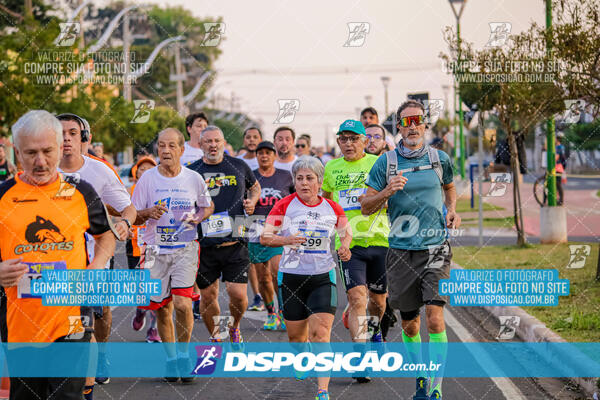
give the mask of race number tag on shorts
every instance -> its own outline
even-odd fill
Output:
[[[196,232],[193,228],[191,229],[184,224],[179,225],[161,226],[156,226],[155,243],[160,245],[162,247],[181,247],[184,243],[194,241]]]
[[[222,212],[213,214],[207,219],[202,222],[202,231],[205,236],[225,236],[232,232],[231,220],[230,219],[227,210]]]
[[[366,188],[353,188],[339,191],[339,203],[345,211],[361,209],[361,206],[358,200],[358,197],[366,193]]]
[[[300,228],[298,232],[300,237],[305,237],[306,241],[300,247],[299,251],[309,254],[327,253],[329,246],[329,236],[327,230],[316,229],[312,229]]]
[[[22,263],[28,265],[29,269],[27,273],[21,278],[18,284],[18,298],[41,298],[41,296],[35,296],[31,294],[31,283],[35,279],[42,279],[42,271],[47,270],[66,270],[66,261],[57,261],[55,262],[42,262],[38,263],[24,262]]]

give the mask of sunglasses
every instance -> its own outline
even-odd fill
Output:
[[[383,139],[383,136],[379,134],[372,135],[368,134],[366,136],[368,140],[373,140],[371,139],[379,140]]]
[[[295,147],[298,148],[304,148],[307,146],[304,144],[296,144]]]
[[[360,136],[358,135],[355,135],[351,136],[338,136],[338,141],[339,139],[340,143],[347,143],[345,142],[355,143],[359,141],[360,140]]]
[[[410,127],[413,122],[416,126],[417,126],[421,125],[425,123],[425,116],[423,115],[417,115],[413,116],[410,116],[402,118],[399,121],[400,126],[405,127]]]

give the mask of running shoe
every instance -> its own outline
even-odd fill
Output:
[[[380,326],[378,325],[374,326],[370,324],[369,325],[369,332],[371,335],[370,341],[374,343],[381,343],[384,341]]]
[[[235,328],[231,327],[230,329],[229,327],[229,333],[231,345],[231,348],[233,352],[240,352],[244,350],[244,341],[239,328]]]
[[[282,310],[280,309],[278,312],[278,319],[279,327],[280,329],[285,331],[286,330],[286,326],[285,321]]]
[[[158,333],[158,330],[155,328],[149,328],[147,332],[146,341],[149,343],[161,343],[162,341]]]
[[[139,308],[136,308],[136,313],[132,321],[132,327],[135,331],[139,331],[143,329],[145,325],[145,319],[146,311]]]
[[[353,376],[352,378],[358,382],[356,383],[362,384],[366,383],[370,383],[371,382],[371,378],[367,376]]]
[[[276,330],[278,325],[278,317],[276,313],[272,313],[268,314],[267,319],[264,324],[263,327],[264,330]]]
[[[424,377],[418,377],[416,380],[416,392],[414,398],[413,396],[413,400],[429,400],[429,396],[427,395],[428,389],[428,379]]]
[[[110,378],[108,375],[109,363],[104,353],[99,353],[98,356],[97,377],[95,378],[95,382],[102,385],[110,383]]]
[[[346,329],[349,329],[348,316],[349,303],[348,303],[345,308],[342,315],[342,320],[343,324]]]
[[[180,377],[183,384],[190,384],[194,382],[196,376],[189,376],[193,369],[192,365],[191,365],[189,357],[179,358],[177,361],[177,365]]]
[[[209,342],[214,343],[218,343],[223,342],[223,339],[211,337],[209,338]]]
[[[163,379],[167,382],[173,383],[178,381],[179,379],[178,374],[179,376],[178,367],[178,362],[177,358],[166,362],[165,373],[166,377]]]
[[[429,396],[429,400],[440,400],[442,399],[442,395],[437,389],[432,392],[433,393]]]
[[[317,392],[315,399],[316,400],[329,400],[329,395],[327,390],[321,389]]]
[[[254,297],[252,304],[249,305],[248,310],[249,311],[262,311],[265,309],[263,304],[262,303],[262,298],[260,294],[256,294]]]

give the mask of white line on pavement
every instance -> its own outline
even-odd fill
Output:
[[[512,381],[511,379],[504,377],[489,377],[499,389],[505,397],[506,399],[513,400],[526,400],[526,398],[516,385]],[[474,342],[476,341],[471,334],[466,329],[453,315],[447,308],[444,308],[444,318],[447,325],[451,327],[458,337],[463,342]],[[493,365],[494,361],[489,356],[485,354],[478,353],[476,358],[481,365]]]

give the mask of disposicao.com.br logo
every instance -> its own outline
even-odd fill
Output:
[[[358,352],[321,352],[317,353],[309,352],[294,353],[290,352],[274,352],[244,353],[230,352],[225,356],[224,372],[256,372],[279,371],[288,367],[300,372],[346,372],[350,373],[359,372],[390,372],[401,371],[405,372],[416,371],[437,371],[441,365],[432,362],[428,365],[424,363],[404,363],[402,354],[395,352],[387,352],[381,355],[376,351],[367,351],[366,353]]]

